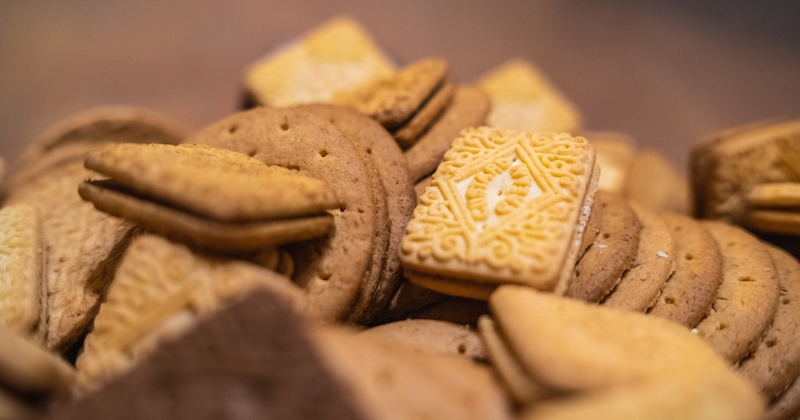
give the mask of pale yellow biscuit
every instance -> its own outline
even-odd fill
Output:
[[[344,17],[338,17],[324,23],[306,34],[299,40],[278,50],[248,67],[246,71],[245,84],[249,94],[258,104],[281,107],[314,102],[329,103],[336,92],[349,91],[374,80],[390,76],[394,70],[394,66],[368,33],[354,20]]]
[[[302,292],[285,277],[259,267],[235,260],[224,261],[201,256],[182,246],[153,235],[143,235],[134,240],[121,263],[107,296],[94,322],[94,329],[86,338],[84,349],[77,362],[78,374],[76,386],[80,393],[92,390],[128,369],[148,355],[163,341],[180,335],[195,323],[198,318],[208,316],[251,291],[260,288],[275,290],[299,306],[303,304]]]
[[[45,275],[44,268],[45,261],[42,226],[42,222],[37,207],[21,204],[4,207],[0,211],[0,321],[16,332],[25,335],[34,334],[35,330],[45,329],[45,325],[40,325],[40,315],[43,310],[41,302],[46,295],[46,286],[43,281]]]
[[[587,198],[593,197],[597,179],[593,177],[594,151],[585,139],[564,134],[536,134],[484,127],[462,131],[462,136],[455,140],[421,199],[408,226],[401,247],[401,260],[407,269],[489,285],[505,283],[520,283],[547,290],[552,289],[569,275],[581,241],[579,225],[584,227],[592,209],[586,205]]]
[[[506,128],[534,132],[559,132],[577,133],[581,125],[581,117],[576,107],[532,64],[522,59],[513,59],[501,65],[480,79],[476,85],[490,97],[491,110],[487,118],[487,125],[500,128]]]
[[[601,169],[601,175],[598,187],[599,190],[617,193],[622,193],[622,189],[628,174],[628,170],[634,155],[635,140],[631,137],[625,134],[608,131],[585,131],[580,134],[588,139],[595,149],[597,156],[597,162]]]

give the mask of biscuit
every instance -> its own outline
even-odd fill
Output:
[[[37,206],[41,215],[47,264],[46,278],[47,300],[45,307],[47,331],[45,345],[48,349],[62,351],[68,348],[85,332],[96,312],[98,306],[108,284],[112,279],[118,261],[129,242],[133,224],[110,216],[95,209],[92,204],[82,200],[77,191],[78,184],[97,175],[84,169],[82,161],[72,161],[50,169],[12,190],[7,205],[26,204]]]
[[[450,104],[428,130],[419,138],[415,144],[405,151],[409,175],[414,183],[433,173],[446,152],[462,130],[471,127],[477,127],[483,124],[489,111],[489,101],[485,94],[476,88],[467,86],[458,86],[455,91]]]
[[[395,321],[403,318],[404,315],[416,310],[445,299],[446,295],[415,284],[403,278],[400,285],[390,301],[378,318],[378,322],[382,322]]]
[[[230,223],[211,220],[128,194],[119,189],[118,185],[106,182],[89,182],[82,183],[79,187],[79,195],[85,200],[92,203],[97,210],[143,226],[152,231],[200,249],[229,254],[246,253],[266,246],[310,239],[325,235],[334,229],[333,217],[329,214],[278,220]]]
[[[764,420],[785,420],[796,419],[800,409],[800,381],[795,379],[789,387],[767,405]]]
[[[245,83],[247,94],[256,104],[281,107],[318,102],[329,103],[337,92],[347,92],[378,79],[391,76],[394,71],[394,66],[385,53],[380,50],[371,36],[355,21],[346,17],[337,17],[322,24],[299,39],[250,65],[246,70]]]
[[[690,214],[689,194],[690,196],[688,181],[660,154],[651,150],[645,150],[635,154],[629,166],[623,189],[623,195],[629,199],[656,210],[669,211],[682,214]]]
[[[442,84],[401,127],[397,128],[392,134],[399,146],[403,149],[411,147],[442,113],[450,103],[456,88],[455,84],[445,80]]]
[[[106,106],[89,109],[70,116],[54,124],[33,140],[23,153],[9,179],[9,189],[22,184],[55,166],[75,160],[83,160],[84,155],[91,150],[108,143],[153,143],[176,144],[188,135],[187,130],[168,116],[150,109],[127,106]]]
[[[460,280],[446,275],[440,275],[418,271],[406,268],[403,272],[409,281],[422,287],[427,288],[446,295],[462,297],[470,299],[487,300],[491,294],[498,286],[498,284]]]
[[[389,346],[408,348],[424,354],[459,355],[476,360],[485,360],[486,358],[482,343],[479,336],[467,327],[449,322],[437,320],[423,319],[408,319],[389,323],[370,328],[360,334],[382,342]]]
[[[744,201],[748,207],[768,207],[791,208],[800,207],[800,184],[796,183],[769,183],[758,185],[753,187],[744,194]]]
[[[75,377],[75,369],[58,356],[50,353],[28,339],[21,336],[4,326],[0,325],[0,380],[0,390],[10,391],[19,396],[35,397],[48,396],[64,397],[68,395]]]
[[[479,333],[492,368],[510,395],[518,405],[526,405],[557,394],[554,390],[548,388],[537,382],[526,373],[524,368],[520,365],[515,356],[511,354],[509,348],[503,341],[492,318],[488,316],[481,316],[478,321]]]
[[[485,300],[481,300],[449,296],[445,297],[445,298],[414,311],[408,313],[407,316],[413,319],[427,319],[445,321],[456,324],[477,328],[478,320],[480,317],[489,313],[488,307]]]
[[[567,287],[564,295],[590,302],[598,302],[610,292],[619,282],[624,272],[630,267],[636,256],[640,241],[639,237],[642,226],[635,213],[622,197],[615,194],[603,191],[596,193],[594,207],[599,207],[599,215],[597,223],[599,231],[594,240],[575,265],[574,274]]]
[[[484,127],[462,131],[461,137],[457,138],[434,175],[408,225],[401,248],[401,259],[409,279],[416,280],[409,273],[419,272],[426,275],[449,276],[479,288],[484,293],[501,283],[518,283],[545,290],[556,289],[569,278],[581,240],[581,236],[590,212],[585,202],[593,197],[597,178],[594,169],[594,153],[588,142],[580,137],[541,133],[536,134]],[[461,295],[466,297],[481,298],[475,295]]]
[[[323,181],[277,166],[268,166],[257,160],[240,153],[201,145],[182,144],[177,146],[161,144],[112,144],[88,153],[84,162],[85,167],[111,178],[116,184],[132,190],[137,194],[216,221],[225,222],[239,222],[293,218],[308,215],[315,215],[339,206],[336,196]]]
[[[45,276],[45,263],[42,224],[37,207],[21,204],[0,208],[0,323],[21,335],[35,335],[46,328],[40,324],[40,317],[43,310],[41,302],[46,298],[46,287],[43,280]]]
[[[364,282],[358,300],[350,310],[348,319],[361,323],[367,323],[383,309],[397,288],[400,266],[398,252],[399,244],[408,221],[411,217],[416,201],[411,181],[407,171],[407,164],[402,152],[392,138],[379,124],[357,113],[341,107],[316,104],[299,107],[300,109],[314,113],[330,121],[346,136],[362,149],[373,163],[379,175],[381,184],[385,193],[389,219],[389,239],[386,251],[386,259],[379,277],[375,278],[373,282]]]
[[[640,234],[639,247],[631,267],[625,271],[618,285],[601,303],[605,305],[638,312],[643,312],[654,305],[668,278],[673,273],[675,262],[672,239],[669,229],[661,217],[656,213],[649,210],[631,201],[630,206],[636,214],[637,219],[641,222],[642,228]]]
[[[523,59],[517,58],[504,63],[479,80],[478,85],[491,99],[491,110],[487,118],[487,125],[495,127],[534,132],[559,132],[577,133],[581,125],[581,117],[575,106],[547,80],[543,73],[532,64]]]
[[[634,155],[635,140],[631,137],[625,134],[609,131],[583,131],[581,135],[588,139],[595,149],[597,156],[597,162],[601,169],[601,175],[598,187],[599,190],[622,194],[622,189],[625,183],[630,165]]]
[[[611,386],[631,385],[648,378],[667,377],[690,373],[699,376],[726,373],[732,381],[746,382],[730,371],[725,361],[718,357],[711,348],[685,327],[657,317],[595,305],[572,299],[565,298],[523,287],[506,285],[497,290],[488,301],[498,331],[504,342],[528,375],[545,386],[565,392],[598,390]],[[564,340],[566,331],[570,339]]]
[[[430,183],[432,175],[421,179],[421,180],[417,181],[415,185],[414,186],[415,192],[417,196],[418,199],[421,198],[424,193],[425,190]]]
[[[235,114],[207,127],[191,138],[186,143],[206,144],[245,153],[269,165],[276,165],[298,170],[302,174],[323,180],[328,184],[342,204],[339,210],[332,211],[334,218],[334,233],[327,238],[296,244],[286,248],[293,256],[295,267],[293,280],[306,289],[309,301],[309,316],[318,321],[334,321],[346,316],[351,305],[357,298],[363,278],[372,264],[380,229],[387,231],[388,217],[381,219],[375,203],[384,197],[376,197],[371,183],[371,164],[362,156],[357,147],[349,141],[330,123],[312,114],[293,109],[257,108],[252,110]]]
[[[740,217],[740,213],[746,209],[744,198],[751,188],[767,183],[790,182],[800,181],[797,163],[800,159],[800,151],[796,146],[800,133],[800,120],[775,122],[766,121],[726,130],[712,135],[693,147],[690,154],[690,171],[692,180],[695,216],[737,222]]]
[[[80,393],[92,390],[128,369],[150,354],[163,341],[180,335],[195,323],[197,318],[208,316],[254,289],[267,288],[293,301],[299,308],[303,299],[300,290],[286,278],[271,271],[241,262],[216,260],[192,253],[189,249],[153,235],[142,235],[134,240],[124,257],[95,320],[93,330],[86,338],[84,349],[77,361],[77,388]]]
[[[752,209],[745,212],[738,221],[748,228],[758,231],[794,235],[800,235],[800,213],[793,211]]]
[[[675,265],[674,271],[667,281],[655,303],[648,313],[674,321],[690,328],[697,324],[708,312],[717,295],[717,291],[722,280],[722,257],[716,241],[701,224],[687,216],[675,213],[663,212],[660,216],[671,232]]]
[[[2,185],[5,178],[7,167],[5,160],[0,156],[0,185]]]
[[[778,306],[779,286],[775,267],[771,257],[765,246],[758,239],[741,229],[721,222],[703,221],[703,225],[719,245],[722,257],[723,277],[710,313],[696,325],[697,334],[711,345],[718,354],[733,364],[737,363],[757,346],[760,339],[773,320]]]
[[[447,64],[444,60],[431,58],[418,61],[400,69],[388,78],[379,79],[361,86],[350,92],[343,92],[333,97],[334,103],[351,107],[389,128],[396,127],[410,118],[415,111],[420,108],[424,101],[429,98],[447,75]]]
[[[209,318],[202,319],[182,336],[165,342],[128,373],[110,381],[107,385],[79,399],[73,399],[52,412],[52,418],[63,419],[115,418],[122,419],[172,419],[176,418],[233,417],[240,419],[275,418],[313,418],[365,420],[369,418],[360,411],[349,391],[323,362],[309,330],[291,302],[273,290],[259,289]]]
[[[765,245],[775,265],[780,287],[779,305],[773,321],[765,332],[755,350],[740,362],[736,369],[763,393],[767,399],[771,400],[786,389],[800,373],[800,317],[797,307],[800,303],[800,263],[785,251],[770,245]]]

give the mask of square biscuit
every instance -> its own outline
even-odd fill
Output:
[[[577,133],[582,124],[582,117],[577,109],[547,78],[543,73],[532,64],[522,59],[513,59],[493,70],[478,81],[478,87],[490,97],[492,105],[487,121],[487,125],[497,127],[536,132],[545,131]]]
[[[591,211],[590,204],[596,187],[595,152],[586,139],[565,134],[537,133],[483,127],[464,130],[446,154],[421,198],[407,229],[401,248],[401,259],[406,269],[458,279],[498,284],[513,283],[528,285],[541,290],[550,290],[563,280],[564,268],[577,253],[583,225]]]
[[[359,24],[348,18],[340,17],[327,22],[307,34],[303,38],[252,64],[246,71],[245,82],[248,94],[257,104],[282,107],[315,102],[329,103],[336,92],[352,90],[374,80],[391,76],[394,70],[394,66],[385,54],[381,51],[372,38]]]

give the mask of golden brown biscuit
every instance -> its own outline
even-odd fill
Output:
[[[37,207],[21,204],[3,207],[0,211],[0,323],[22,335],[40,335],[47,327],[39,323],[43,311],[42,302],[46,300],[45,267],[46,261],[41,220]]]
[[[366,330],[360,334],[370,337],[387,345],[408,348],[426,354],[459,355],[476,360],[485,360],[486,356],[479,336],[466,326],[444,321],[427,319],[408,319],[380,325]]]
[[[286,248],[292,255],[295,267],[293,280],[308,291],[309,314],[314,320],[333,321],[343,318],[358,295],[363,279],[373,265],[373,252],[381,253],[378,242],[388,238],[388,217],[380,215],[381,207],[385,212],[385,200],[373,189],[372,165],[349,140],[329,122],[313,114],[295,109],[257,108],[252,110],[235,114],[202,130],[185,142],[225,148],[247,154],[269,165],[276,165],[299,171],[299,173],[323,180],[332,188],[342,204],[339,210],[334,210],[334,233],[327,238],[296,244]]]
[[[68,395],[75,377],[75,369],[59,357],[46,351],[36,344],[12,331],[4,326],[0,325],[0,380],[0,390],[10,391],[19,396],[35,397],[40,396],[54,396],[63,397]]]
[[[271,271],[241,262],[217,260],[199,255],[182,246],[153,235],[142,235],[134,240],[122,261],[107,296],[95,320],[93,330],[86,338],[84,349],[77,361],[77,388],[80,393],[92,390],[128,369],[150,354],[163,341],[181,335],[201,317],[206,317],[255,289],[264,288],[280,294],[300,306],[303,301],[301,291],[286,278]]]
[[[504,63],[479,80],[478,85],[491,99],[491,111],[487,118],[487,124],[495,127],[534,132],[566,132],[575,134],[580,130],[581,116],[573,104],[547,80],[543,73],[532,64],[523,59],[517,58]]]
[[[665,285],[655,304],[648,313],[674,321],[691,328],[707,314],[717,295],[717,291],[722,280],[722,258],[718,244],[704,227],[690,217],[675,213],[663,212],[660,216],[671,232],[675,259],[675,268]]]
[[[482,126],[489,111],[489,101],[485,94],[476,88],[465,86],[458,86],[450,103],[441,116],[415,144],[405,151],[405,155],[409,168],[409,177],[415,182],[433,173],[446,152],[462,130],[471,127]]]
[[[667,211],[683,214],[690,214],[689,193],[689,185],[687,180],[658,152],[651,150],[645,150],[635,154],[629,168],[622,194],[629,199],[656,210]]]
[[[797,308],[800,303],[800,263],[785,251],[770,245],[765,245],[775,265],[780,287],[779,303],[774,319],[761,338],[757,347],[738,365],[737,370],[762,392],[769,401],[785,390],[800,373],[800,312]]]
[[[342,91],[348,92],[374,80],[390,76],[394,70],[393,64],[376,44],[371,35],[355,21],[346,17],[336,17],[318,26],[293,43],[277,50],[249,66],[246,71],[245,82],[248,95],[255,104],[282,107],[315,102],[329,103],[336,93]]]
[[[406,149],[415,144],[418,139],[435,121],[443,112],[450,103],[456,88],[454,83],[444,80],[442,84],[401,127],[397,128],[393,133],[394,138],[401,148]]]
[[[593,197],[596,186],[593,150],[585,139],[563,135],[521,132],[484,127],[463,131],[435,173],[408,225],[401,249],[401,259],[408,277],[419,284],[419,278],[435,276],[450,276],[458,282],[480,285],[481,296],[474,294],[461,294],[466,297],[482,298],[496,285],[509,282],[524,284],[543,289],[554,289],[568,278],[580,244],[582,233],[591,210],[585,202]]]
[[[601,168],[601,175],[598,189],[615,193],[622,194],[622,190],[628,175],[628,170],[634,155],[635,140],[631,137],[625,134],[611,131],[584,131],[580,134],[588,139],[595,149],[597,154],[597,160],[598,164]]]
[[[362,283],[362,288],[357,301],[351,308],[348,316],[349,320],[365,324],[369,323],[386,304],[396,290],[400,275],[398,249],[406,225],[412,214],[416,201],[410,178],[407,171],[407,164],[402,152],[385,129],[374,121],[346,108],[329,105],[314,104],[300,107],[300,109],[309,111],[330,121],[346,136],[362,149],[375,166],[385,193],[389,220],[389,235],[385,261],[379,275]]]
[[[696,325],[697,334],[711,345],[717,353],[733,364],[737,363],[757,346],[761,337],[773,320],[778,306],[779,284],[775,266],[767,249],[758,239],[740,228],[722,222],[704,221],[702,223],[720,247],[722,258],[723,277],[710,313]]]
[[[640,312],[644,312],[655,304],[669,276],[673,273],[675,262],[672,239],[669,229],[661,217],[657,214],[631,201],[630,205],[642,225],[638,250],[630,268],[626,270],[617,286],[603,301],[603,305]]]
[[[570,280],[564,295],[590,302],[598,302],[610,292],[619,282],[624,272],[629,269],[637,254],[642,226],[636,214],[622,197],[609,192],[600,191],[596,194],[593,208],[598,208],[599,212],[597,222],[598,232],[593,242],[588,248],[575,265],[574,274]]]
[[[412,115],[435,91],[447,74],[447,64],[444,60],[431,58],[418,61],[399,70],[390,77],[373,81],[363,85],[351,92],[343,92],[333,97],[334,103],[351,107],[369,117],[374,119],[386,127],[396,127],[409,119]]]

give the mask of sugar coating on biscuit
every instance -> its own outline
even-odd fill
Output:
[[[379,78],[387,77],[392,74],[394,67],[385,54],[379,49],[370,35],[355,21],[341,17],[325,23],[309,33],[302,39],[250,66],[246,75],[246,83],[250,91],[261,104],[281,107],[307,103],[321,102],[326,103],[330,101],[335,92],[351,90]]]
[[[17,332],[26,333],[30,332],[38,321],[40,308],[39,299],[42,271],[42,232],[40,219],[36,207],[21,204],[6,207],[0,210],[0,322]]]
[[[581,116],[575,107],[557,90],[540,70],[526,60],[516,59],[505,63],[482,78],[478,83],[478,87],[490,97],[492,105],[487,121],[490,126],[536,132],[541,131],[566,132],[575,133],[581,126]]]
[[[493,283],[509,282],[529,285],[542,289],[552,288],[558,279],[563,264],[573,244],[574,234],[586,195],[594,163],[594,152],[586,139],[565,134],[531,133],[486,127],[465,129],[452,144],[421,198],[402,243],[401,258],[405,266],[419,271]]]

